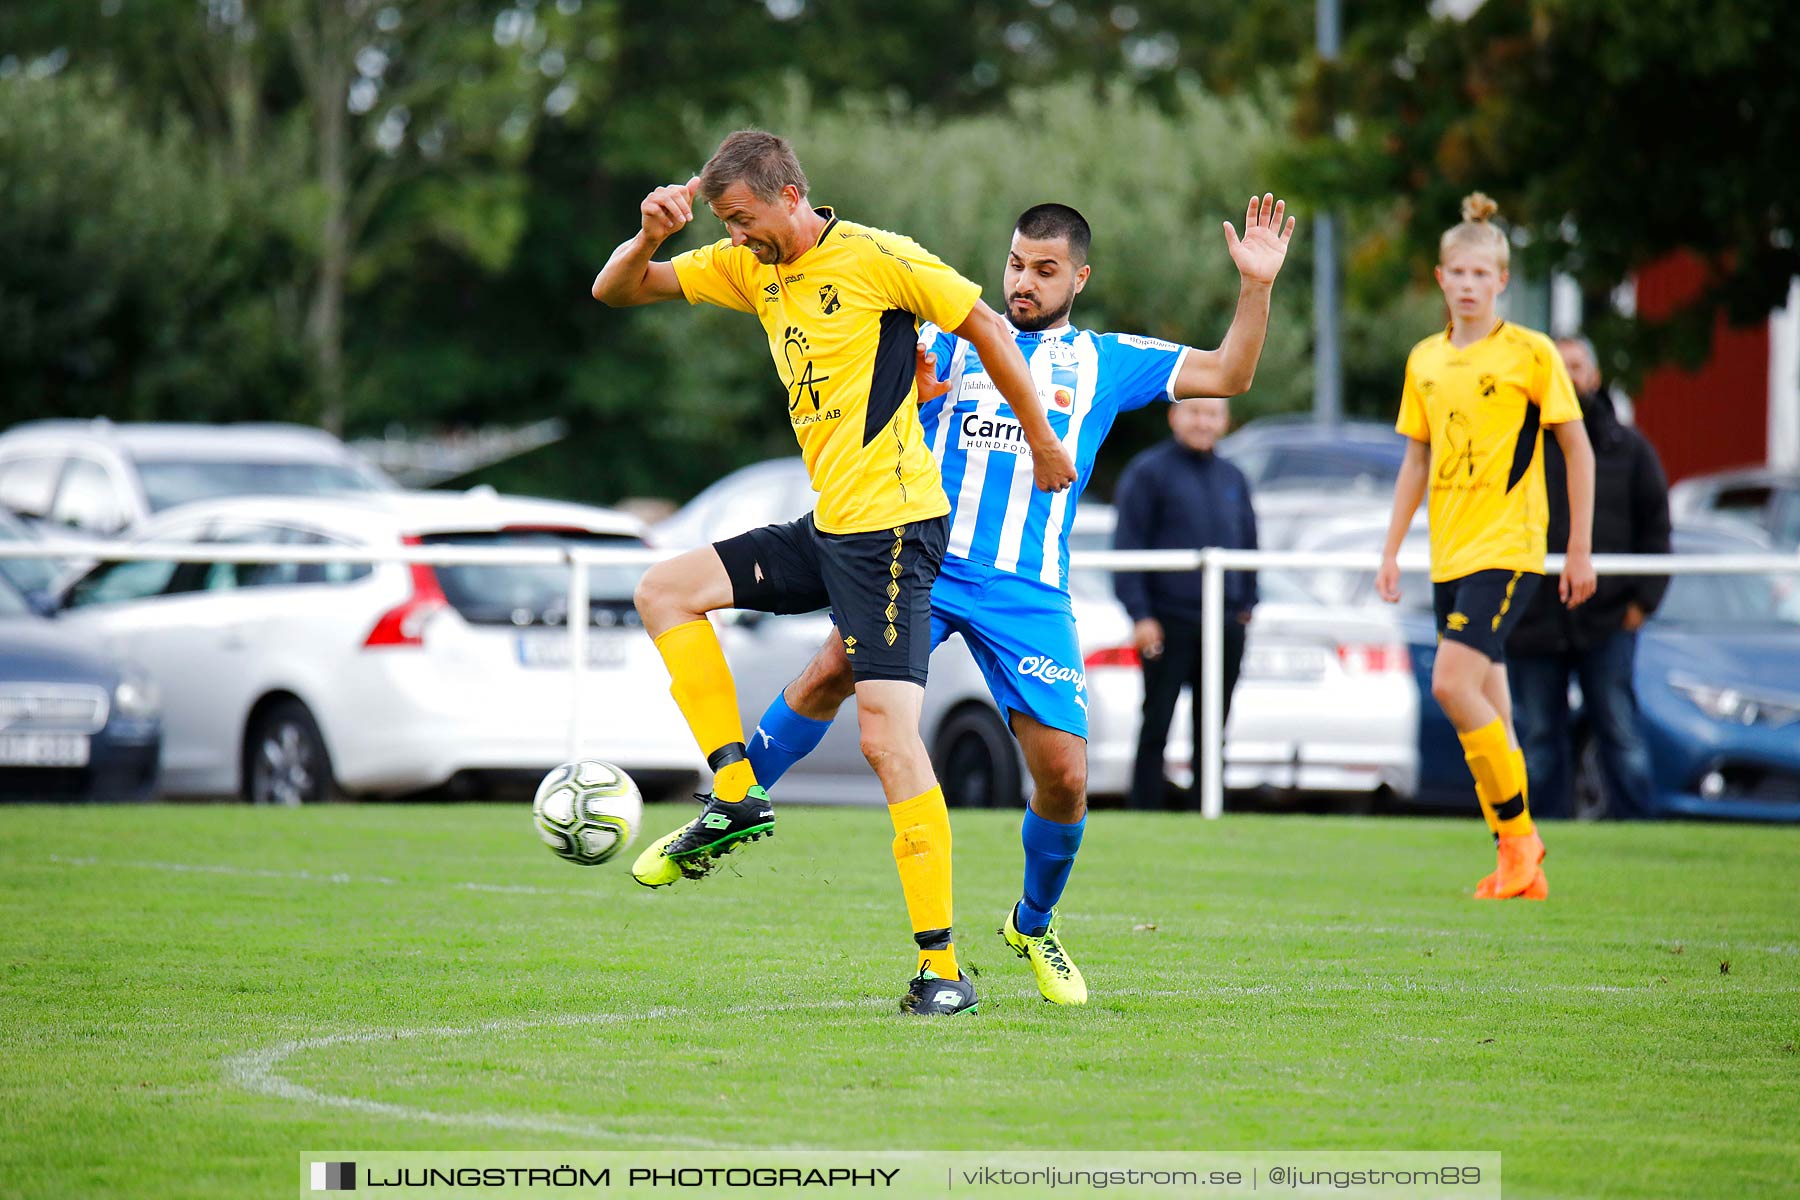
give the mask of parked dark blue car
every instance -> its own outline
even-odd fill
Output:
[[[160,704],[154,684],[142,669],[113,661],[87,639],[70,633],[32,611],[18,591],[0,575],[0,800],[73,800],[146,801],[155,795],[161,742]]]
[[[1660,608],[1640,633],[1634,676],[1642,729],[1652,761],[1656,816],[1800,822],[1800,574],[1781,575],[1677,575]],[[1408,579],[1403,603],[1424,601],[1426,608],[1408,607],[1401,620],[1421,690],[1420,771],[1416,803],[1476,809],[1473,788],[1454,729],[1430,695],[1430,676],[1436,648],[1428,585]],[[1676,553],[1768,553],[1768,543],[1723,529],[1677,528],[1674,539]],[[1576,708],[1574,735],[1578,753],[1576,815],[1596,815],[1603,808],[1597,766]]]

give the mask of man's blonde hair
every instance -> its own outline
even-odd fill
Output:
[[[1440,262],[1447,260],[1454,250],[1465,249],[1492,252],[1501,271],[1509,270],[1510,246],[1506,235],[1489,221],[1497,212],[1497,203],[1484,193],[1477,191],[1465,197],[1462,202],[1462,221],[1445,232],[1440,239]]]

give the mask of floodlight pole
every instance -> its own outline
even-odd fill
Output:
[[[1319,425],[1336,425],[1342,418],[1342,367],[1340,347],[1340,321],[1337,232],[1334,214],[1322,211],[1315,219],[1314,274],[1315,358],[1314,417]],[[1340,0],[1316,0],[1316,48],[1321,60],[1330,63],[1338,58],[1341,41]]]

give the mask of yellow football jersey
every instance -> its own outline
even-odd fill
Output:
[[[1429,509],[1432,581],[1440,583],[1492,568],[1543,574],[1548,516],[1542,453],[1543,426],[1582,419],[1569,375],[1551,339],[1503,320],[1481,341],[1460,349],[1451,344],[1448,330],[1419,342],[1408,357],[1397,429],[1404,436],[1430,444]]]
[[[925,443],[918,417],[914,381],[914,351],[919,318],[950,330],[962,325],[980,296],[980,289],[908,238],[837,219],[830,209],[818,209],[828,222],[817,243],[795,261],[769,266],[726,239],[672,259],[685,299],[756,314],[764,327],[775,366],[787,390],[789,417],[818,498],[814,516],[816,527],[827,533],[867,533],[949,513],[937,463]]]

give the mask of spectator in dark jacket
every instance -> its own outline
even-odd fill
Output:
[[[1213,447],[1230,422],[1226,400],[1196,397],[1169,407],[1172,439],[1138,455],[1127,465],[1116,490],[1117,523],[1113,543],[1116,549],[1256,548],[1257,536],[1247,480],[1238,468],[1215,454]],[[1143,666],[1145,695],[1130,800],[1133,809],[1161,809],[1165,803],[1164,746],[1182,686],[1192,686],[1193,758],[1197,776],[1202,753],[1201,652],[1202,577],[1201,572],[1117,572],[1114,591],[1134,621],[1134,640]],[[1246,627],[1257,598],[1254,572],[1225,573],[1222,726],[1242,662]]]
[[[1506,661],[1517,729],[1527,766],[1532,812],[1541,817],[1567,817],[1573,811],[1568,691],[1571,674],[1579,682],[1590,733],[1596,744],[1609,816],[1640,819],[1649,813],[1653,793],[1648,753],[1639,730],[1632,678],[1638,629],[1659,604],[1668,584],[1667,576],[1601,576],[1593,598],[1573,611],[1558,603],[1554,576],[1538,589],[1507,643]],[[1596,460],[1593,548],[1594,553],[1669,553],[1670,547],[1669,487],[1655,451],[1641,434],[1619,422],[1602,382],[1592,348],[1584,339],[1560,339],[1557,343],[1581,401],[1584,421]],[[1548,550],[1559,554],[1566,546],[1569,522],[1560,450],[1551,439],[1544,439],[1545,475],[1549,503]]]

